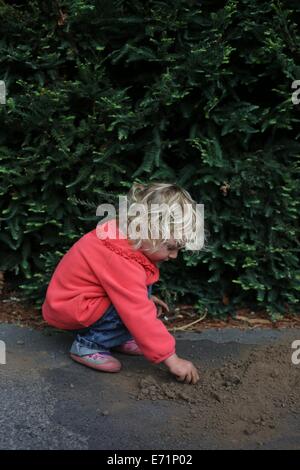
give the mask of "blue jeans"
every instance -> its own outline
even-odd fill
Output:
[[[76,336],[69,353],[81,356],[98,352],[109,352],[111,348],[118,346],[131,339],[133,339],[132,336],[122,321],[113,304],[111,304],[105,312],[103,316],[93,324],[90,327],[79,330],[75,330]],[[152,290],[152,285],[148,285],[148,297],[150,298]]]

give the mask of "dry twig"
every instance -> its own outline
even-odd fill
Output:
[[[207,315],[207,310],[204,315],[191,323],[188,324],[180,327],[175,328],[171,328],[172,331],[184,330],[205,319]]]

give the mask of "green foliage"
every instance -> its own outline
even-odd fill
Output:
[[[291,102],[292,81],[300,78],[299,55],[299,29],[300,9],[297,0],[229,0],[225,2],[185,0],[131,0],[68,0],[15,2],[0,0],[0,79],[5,80],[7,91],[7,104],[0,106],[0,224],[1,268],[22,277],[21,287],[26,296],[41,305],[48,282],[58,262],[71,245],[98,222],[96,207],[126,193],[134,180],[145,182],[158,180],[176,182],[184,186],[197,201],[205,205],[206,226],[209,232],[208,248],[198,253],[185,252],[178,262],[161,268],[161,291],[174,300],[185,299],[194,303],[198,310],[217,316],[232,313],[239,305],[266,308],[272,318],[285,311],[299,312],[300,288],[299,250],[300,171],[299,108]]]

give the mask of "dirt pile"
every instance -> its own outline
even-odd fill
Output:
[[[212,430],[219,438],[231,436],[232,442],[239,441],[243,438],[255,437],[258,442],[266,439],[275,433],[279,422],[282,424],[286,412],[300,414],[299,396],[300,390],[300,366],[293,365],[291,361],[292,350],[289,342],[269,346],[257,347],[244,358],[238,361],[229,362],[217,368],[204,369],[200,362],[194,361],[201,374],[201,380],[197,385],[179,384],[171,380],[167,382],[159,381],[150,375],[139,380],[139,388],[135,396],[137,400],[149,399],[154,400],[174,400],[180,405],[188,407],[189,412],[183,427],[190,429],[194,426]]]

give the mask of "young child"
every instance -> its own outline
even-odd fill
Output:
[[[174,228],[178,220],[172,219],[170,232],[163,229],[167,219],[167,212],[157,215],[157,203],[167,208],[188,204],[192,211],[185,222],[185,227],[194,230],[196,204],[187,192],[176,184],[160,183],[151,183],[147,185],[134,184],[128,194],[129,207],[125,230],[121,223],[119,214],[112,219],[100,222],[97,227],[80,238],[61,259],[54,272],[50,281],[42,308],[43,318],[51,325],[59,329],[73,330],[76,335],[70,351],[71,358],[78,363],[101,371],[118,372],[122,367],[120,361],[111,354],[111,350],[132,355],[143,355],[152,363],[164,363],[179,381],[194,384],[199,380],[198,371],[192,363],[177,356],[175,348],[175,339],[169,332],[159,317],[156,305],[167,310],[168,306],[162,301],[151,294],[152,286],[159,278],[159,263],[177,258],[178,250],[187,244],[186,236],[179,239],[174,237]],[[147,236],[142,238],[136,235],[136,221],[147,226]],[[140,204],[147,208],[148,212],[138,217],[130,210]],[[159,227],[159,237],[153,236]],[[164,237],[165,232],[170,234],[169,238]],[[156,209],[156,219],[152,216]]]

